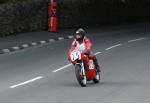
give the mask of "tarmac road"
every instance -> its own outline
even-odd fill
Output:
[[[94,34],[89,36],[93,42],[93,50],[97,55],[97,57],[101,66],[101,82],[98,84],[94,84],[91,82],[87,84],[87,87],[83,88],[79,85],[75,77],[74,67],[70,65],[67,59],[68,52],[71,42],[71,40],[60,41],[47,45],[38,48],[34,48],[27,50],[10,54],[0,55],[0,103],[149,103],[150,101],[150,46],[150,42],[149,35],[150,31],[142,29],[143,30],[133,30],[119,30],[114,32],[112,31],[106,33],[106,35],[99,35],[99,32],[94,32]]]

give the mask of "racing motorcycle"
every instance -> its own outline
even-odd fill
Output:
[[[98,71],[97,73],[96,66],[93,60],[89,58],[88,57],[86,54],[81,51],[75,50],[71,52],[70,55],[70,59],[72,63],[73,65],[74,63],[75,68],[75,72],[77,80],[82,87],[85,87],[87,85],[87,81],[93,81],[95,83],[99,83],[100,79],[100,74]],[[85,63],[85,58],[88,58],[88,63],[87,60]]]

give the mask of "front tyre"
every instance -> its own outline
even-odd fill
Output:
[[[75,72],[78,83],[83,87],[86,87],[87,82],[86,75],[85,77],[81,71],[81,65],[77,64],[75,66]]]
[[[97,72],[97,73],[93,80],[94,83],[99,83],[100,81],[100,72]]]

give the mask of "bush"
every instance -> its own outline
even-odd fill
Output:
[[[0,4],[6,3],[10,0],[0,0]]]
[[[28,0],[0,0],[0,4],[9,3],[14,3],[20,1],[30,1]]]

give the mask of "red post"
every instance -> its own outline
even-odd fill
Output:
[[[51,0],[50,4],[49,2],[48,5],[48,31],[51,32],[56,32],[57,28],[57,22],[56,13],[56,9],[57,5],[56,0]]]

